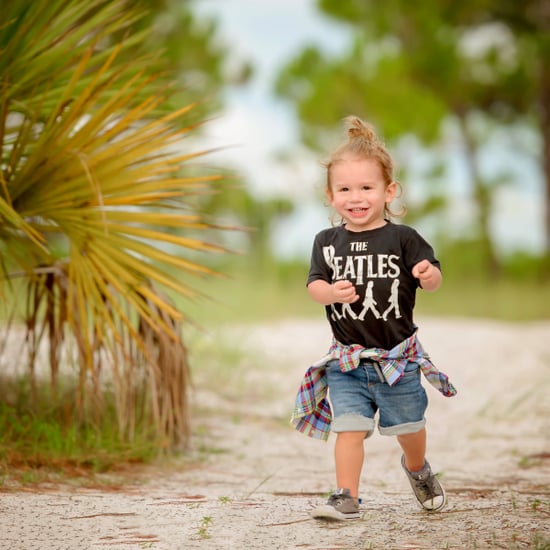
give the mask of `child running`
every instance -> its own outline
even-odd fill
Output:
[[[401,463],[419,505],[427,511],[440,511],[446,504],[445,492],[426,459],[425,413],[428,401],[420,377],[420,372],[445,396],[455,395],[456,391],[446,376],[435,368],[419,342],[413,316],[417,288],[436,292],[442,281],[440,265],[431,246],[413,228],[390,222],[390,204],[397,194],[399,184],[394,180],[392,158],[370,125],[356,117],[347,117],[345,123],[348,139],[333,152],[326,165],[327,171],[326,196],[342,223],[319,232],[314,239],[307,288],[312,299],[324,306],[334,337],[327,356],[308,369],[297,397],[292,421],[297,429],[312,437],[327,439],[330,431],[337,433],[334,452],[337,488],[325,504],[311,511],[314,518],[340,520],[359,518],[359,485],[364,456],[364,440],[373,434],[377,413],[379,433],[395,437],[403,451]]]

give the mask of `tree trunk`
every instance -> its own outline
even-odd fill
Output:
[[[459,114],[458,117],[466,150],[466,163],[473,187],[473,195],[475,199],[478,210],[479,238],[483,248],[486,270],[492,275],[497,276],[501,270],[501,265],[496,255],[494,246],[490,231],[489,224],[492,201],[492,196],[490,191],[483,183],[483,179],[480,172],[477,160],[477,155],[478,147],[475,139],[470,132],[467,124],[466,115]]]
[[[540,79],[540,90],[539,113],[540,119],[542,143],[542,156],[543,174],[545,186],[545,196],[544,200],[545,210],[545,224],[544,228],[545,234],[545,239],[544,244],[546,253],[550,254],[550,65],[546,60],[542,60]]]

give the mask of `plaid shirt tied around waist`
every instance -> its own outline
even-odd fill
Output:
[[[408,361],[416,362],[427,380],[446,397],[454,396],[457,392],[446,375],[436,368],[422,347],[415,333],[388,351],[381,348],[365,348],[357,344],[345,345],[333,339],[329,353],[316,363],[309,367],[305,374],[296,397],[291,422],[297,430],[311,437],[324,440],[328,439],[332,417],[331,409],[327,397],[327,388],[326,365],[330,360],[338,359],[341,372],[347,372],[357,368],[360,363],[361,359],[368,358],[378,363],[386,382],[391,386],[397,383],[403,376]]]

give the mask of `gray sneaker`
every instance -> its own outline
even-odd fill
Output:
[[[444,491],[436,476],[432,471],[428,461],[425,461],[425,465],[421,471],[412,473],[406,468],[404,456],[402,456],[401,461],[402,466],[408,478],[416,498],[420,506],[424,509],[433,512],[441,510],[446,505],[446,496]]]
[[[311,511],[311,517],[318,519],[334,520],[341,521],[339,520],[357,519],[361,517],[357,501],[350,495],[349,489],[339,489],[330,496],[326,504],[319,506]]]

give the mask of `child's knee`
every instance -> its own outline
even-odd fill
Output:
[[[341,432],[337,433],[337,438],[339,441],[352,443],[353,442],[362,443],[367,436],[369,431],[349,431],[347,432]]]

